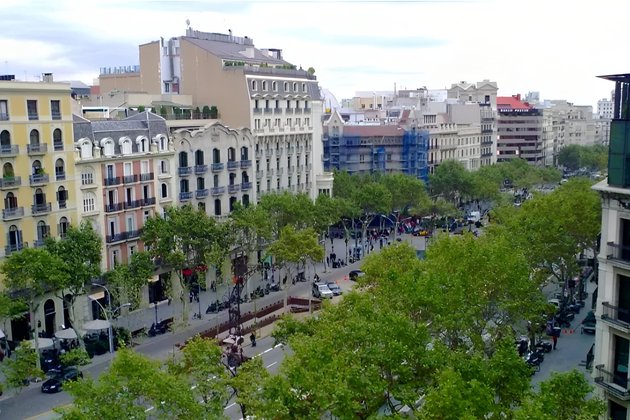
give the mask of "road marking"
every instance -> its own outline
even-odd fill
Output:
[[[269,368],[273,366],[279,362],[276,362],[278,361],[274,362],[266,366],[265,368]]]
[[[227,410],[234,406],[235,404],[236,406],[236,403],[232,403],[225,407],[225,410]]]

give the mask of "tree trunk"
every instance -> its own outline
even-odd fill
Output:
[[[34,307],[33,304],[32,299],[29,303],[29,309],[31,316],[31,322],[33,323],[34,335],[34,346],[36,353],[36,368],[41,371],[41,363],[39,351],[38,332],[39,334],[37,323],[35,319],[35,312],[38,305]]]

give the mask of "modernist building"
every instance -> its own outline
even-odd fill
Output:
[[[628,368],[630,361],[630,100],[630,74],[602,76],[602,78],[616,82],[615,99],[610,134],[608,178],[593,187],[602,197],[602,223],[600,252],[598,256],[599,266],[599,276],[596,315],[598,319],[596,331],[593,375],[600,394],[608,403],[608,412],[606,417],[615,420],[623,420],[630,419],[630,388],[628,382]]]
[[[352,173],[371,173],[375,172],[388,173],[396,172],[408,174],[427,181],[428,169],[427,165],[428,131],[414,128],[406,130],[397,125],[345,125],[341,115],[336,110],[324,124],[324,161],[326,170],[342,170]]]
[[[75,115],[74,127],[76,178],[77,201],[79,206],[79,220],[89,220],[103,239],[102,270],[106,272],[113,269],[118,264],[127,263],[133,253],[144,249],[140,237],[144,223],[149,217],[163,213],[165,207],[178,204],[174,160],[175,152],[164,119],[147,111],[123,120],[105,121],[89,121]],[[164,298],[162,280],[157,276],[145,291],[145,302],[153,302]],[[85,312],[94,318],[98,312],[97,302],[92,302],[92,308]]]
[[[3,233],[0,237],[0,259],[25,248],[42,246],[46,237],[63,237],[71,223],[76,222],[76,198],[74,180],[71,90],[69,84],[52,82],[52,74],[44,74],[44,82],[23,82],[12,80],[0,80],[0,165],[2,172],[0,191],[3,196],[2,221]],[[49,294],[43,297],[43,303],[31,317],[42,325],[40,329],[52,334],[58,325],[64,323],[64,310],[62,301]],[[5,332],[11,340],[29,338],[28,316],[11,321],[11,329]]]
[[[185,36],[147,43],[139,47],[140,65],[120,74],[102,74],[100,78],[101,95],[120,90],[145,92],[149,94],[176,94],[192,96],[192,107],[217,106],[219,120],[232,128],[249,127],[255,135],[255,150],[258,154],[258,166],[254,167],[257,174],[257,187],[259,193],[287,190],[304,192],[315,198],[319,192],[332,190],[332,174],[323,174],[321,130],[322,101],[316,77],[284,60],[280,49],[256,49],[252,39],[228,34],[206,33],[188,28]]]
[[[543,114],[542,110],[534,108],[529,104],[521,101],[520,94],[509,97],[497,97],[497,162],[501,162],[516,158],[525,159],[529,164],[544,165],[545,161],[545,146],[543,140]]]

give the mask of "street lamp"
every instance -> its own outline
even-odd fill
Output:
[[[109,351],[110,353],[114,353],[113,332],[112,321],[108,315],[108,312],[99,301],[98,299],[90,298],[93,300],[100,306],[103,312],[108,323],[108,329]],[[112,318],[116,312],[124,307],[128,307],[132,304],[128,303],[123,304],[116,308],[112,310],[111,307],[111,294],[107,287],[96,283],[92,283],[93,286],[101,287],[107,292],[108,296],[108,305]]]

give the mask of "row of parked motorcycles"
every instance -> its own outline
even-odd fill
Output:
[[[529,343],[529,339],[526,337],[521,337],[516,343],[519,354],[522,357],[526,364],[532,368],[532,373],[540,371],[540,366],[544,360],[545,354],[551,351],[553,347],[551,342],[538,340],[533,349],[530,348]]]
[[[280,283],[267,283],[264,287],[260,286],[253,290],[249,295],[245,294],[240,297],[231,296],[221,301],[217,299],[217,300],[209,305],[206,310],[206,314],[217,313],[230,308],[231,304],[236,304],[238,299],[239,303],[245,303],[265,296],[272,292],[280,291]]]

